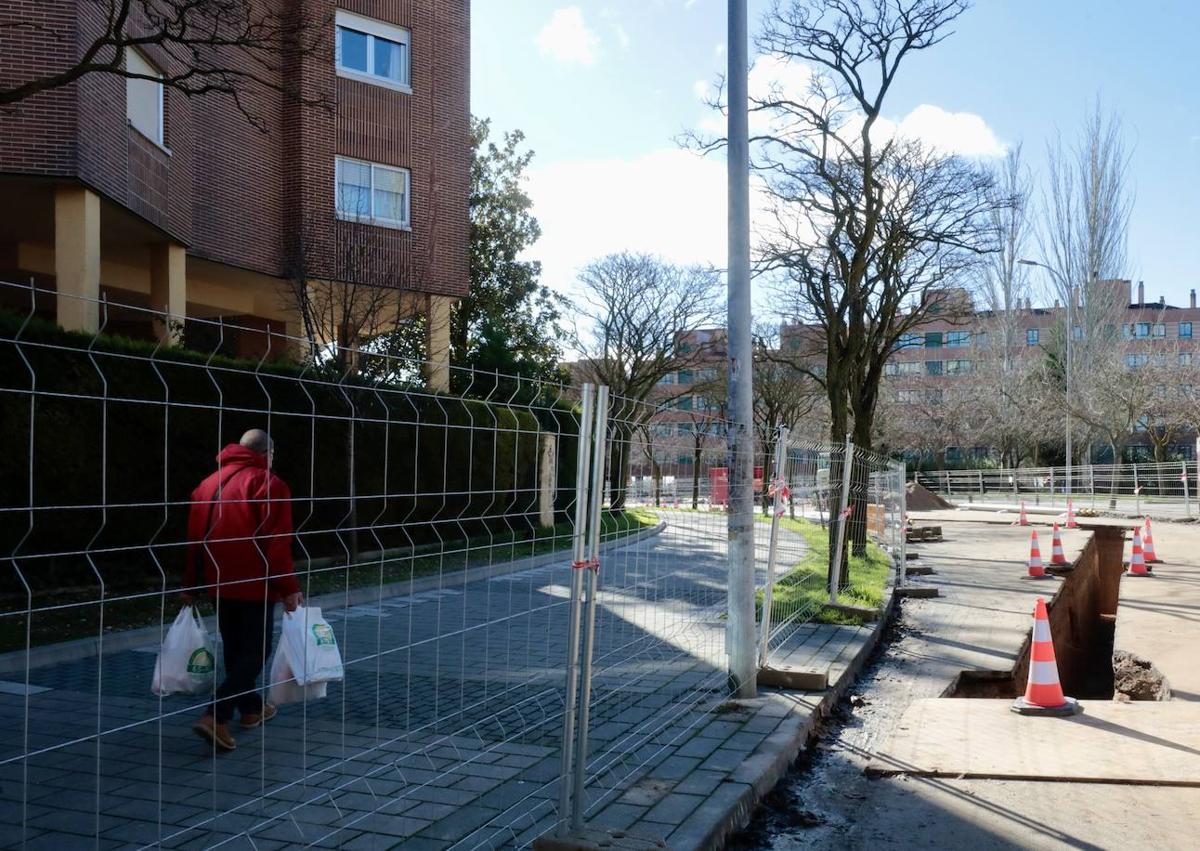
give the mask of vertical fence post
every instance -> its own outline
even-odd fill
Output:
[[[581,604],[583,577],[580,570],[573,568],[571,579],[571,599],[569,611],[559,799],[559,835],[568,833],[572,798],[573,756],[578,680]],[[584,383],[581,393],[581,411],[578,435],[573,543],[573,565],[585,562],[587,541],[586,532],[587,523],[592,430],[594,384]]]
[[[589,544],[586,559],[589,569],[576,569],[574,573],[586,573],[587,589],[586,615],[583,638],[581,687],[579,697],[578,728],[577,745],[575,751],[575,776],[571,828],[577,832],[583,829],[583,814],[586,803],[586,770],[588,755],[588,732],[591,689],[601,536],[601,512],[603,499],[609,387],[600,385],[596,404],[593,449],[594,454],[589,512]]]
[[[1049,471],[1050,504],[1053,506],[1055,501],[1055,477],[1054,468],[1050,466]]]
[[[848,434],[845,441],[842,468],[842,491],[837,520],[838,524],[835,549],[829,575],[829,602],[834,605],[837,601],[837,592],[839,587],[840,569],[845,540],[846,524],[846,513],[849,499],[850,481],[852,471],[854,447]]]
[[[1190,517],[1190,499],[1188,475],[1186,462],[1181,462],[1181,480],[1183,488],[1183,494],[1185,506],[1185,517]]]
[[[1135,497],[1136,513],[1141,516],[1140,499],[1140,486],[1136,461],[1133,465],[1133,489]]]
[[[1089,490],[1091,501],[1091,506],[1094,511],[1095,507],[1095,489],[1094,466],[1093,464],[1089,463],[1088,468],[1089,486]]]
[[[897,477],[899,484],[899,544],[900,562],[897,569],[896,586],[902,588],[906,574],[907,552],[907,495],[905,482],[903,462],[897,462],[898,466]]]
[[[771,613],[778,545],[778,532],[784,510],[784,485],[788,479],[785,467],[789,429],[785,425],[780,425],[777,433],[774,466],[774,498],[770,532],[766,578],[760,623],[759,667],[766,667],[768,660]]]

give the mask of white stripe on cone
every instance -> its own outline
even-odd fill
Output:
[[[1049,661],[1039,662],[1035,661],[1030,663],[1029,677],[1030,682],[1039,685],[1051,685],[1059,682],[1056,663],[1055,661]]]
[[[1049,642],[1052,640],[1050,628],[1048,621],[1040,620],[1035,619],[1035,623],[1033,637],[1033,642]]]

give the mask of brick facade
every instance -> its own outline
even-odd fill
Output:
[[[247,90],[246,103],[263,129],[252,126],[227,96],[190,98],[168,89],[164,99],[164,145],[160,147],[127,125],[124,78],[94,73],[65,88],[31,97],[4,116],[0,144],[0,175],[78,180],[186,247],[191,256],[275,277],[290,277],[301,264],[307,277],[339,277],[338,245],[348,239],[370,240],[375,269],[360,273],[367,281],[449,296],[463,296],[468,288],[469,96],[469,0],[260,0],[303,15],[328,29],[319,51],[287,60],[279,71],[300,84],[307,97],[321,96],[333,110],[296,100],[273,89]],[[101,5],[81,0],[18,0],[7,9],[45,28],[0,30],[0,82],[8,84],[27,78],[29,66],[49,71],[65,65],[63,43],[81,48],[99,32]],[[411,94],[336,76],[333,15],[337,7],[411,30]],[[334,158],[339,154],[411,169],[411,232],[337,222],[334,212]],[[149,59],[163,66],[166,57],[148,48]]]

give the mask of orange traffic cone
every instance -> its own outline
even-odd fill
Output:
[[[1143,537],[1143,553],[1146,564],[1157,563],[1161,563],[1161,559],[1157,557],[1154,546],[1150,519],[1147,515],[1145,519],[1145,533]]]
[[[1025,578],[1034,579],[1039,579],[1050,578],[1046,571],[1040,554],[1040,550],[1038,538],[1036,530],[1031,530],[1030,554],[1028,562],[1028,571]]]
[[[1058,565],[1065,565],[1069,564],[1064,552],[1059,526],[1056,522],[1053,526],[1052,551],[1051,564]]]
[[[1026,526],[1030,525],[1026,513],[1026,509],[1023,499],[1020,503],[1020,512],[1018,520],[1011,525]]]
[[[1067,504],[1067,509],[1065,527],[1069,529],[1073,529],[1078,527],[1073,510],[1073,500],[1068,499]]]
[[[1024,697],[1018,697],[1011,707],[1013,711],[1027,715],[1052,715],[1063,716],[1077,714],[1081,709],[1077,701],[1064,695],[1059,678],[1047,610],[1044,598],[1039,597],[1035,603],[1034,624],[1030,653],[1027,686]]]
[[[1140,528],[1135,528],[1133,533],[1132,554],[1127,573],[1134,576],[1146,576],[1150,575],[1146,566],[1140,532]]]

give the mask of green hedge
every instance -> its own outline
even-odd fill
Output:
[[[277,445],[276,470],[293,488],[298,557],[343,556],[347,551],[399,547],[527,530],[537,522],[536,467],[541,434],[560,433],[556,519],[563,521],[573,499],[576,415],[564,407],[514,406],[345,382],[292,363],[256,364],[180,350],[163,350],[151,361],[152,344],[66,333],[45,322],[32,322],[22,331],[20,347],[12,341],[21,320],[0,313],[0,441],[0,555],[17,553],[22,575],[36,593],[99,585],[101,576],[107,593],[158,589],[162,570],[174,581],[182,570],[188,496],[199,480],[214,470],[216,453],[250,427],[268,427]],[[25,595],[20,575],[10,566],[0,580],[9,608]],[[27,392],[33,381],[33,504],[48,510],[15,511],[29,504],[31,398]],[[354,536],[352,526],[370,527]],[[355,498],[351,499],[351,457]]]

